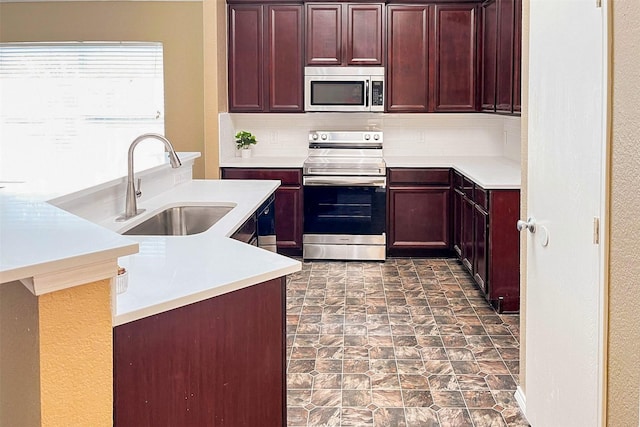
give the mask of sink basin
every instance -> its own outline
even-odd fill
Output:
[[[234,208],[227,206],[180,206],[168,208],[150,218],[140,224],[121,234],[128,235],[191,235],[201,233],[207,230]]]

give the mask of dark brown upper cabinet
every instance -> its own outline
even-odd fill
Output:
[[[306,3],[306,64],[312,66],[342,65],[379,66],[383,65],[384,51],[384,17],[384,4],[378,3]]]
[[[482,4],[482,59],[481,70],[482,74],[481,105],[481,111],[507,113],[520,112],[520,97],[521,15],[521,0],[488,0]]]
[[[497,39],[498,35],[497,28],[497,15],[498,4],[496,0],[492,0],[487,2],[483,3],[481,11],[482,19],[482,38],[481,83],[481,107],[482,111],[495,111],[496,99],[496,83]]]
[[[303,112],[303,6],[294,4],[230,4],[229,9],[229,47],[228,51],[229,105],[229,112]]]
[[[476,83],[477,67],[477,5],[473,3],[414,5],[389,5],[387,11],[388,41],[387,76],[387,112],[456,112],[477,110],[477,87]]]
[[[514,62],[513,85],[513,112],[517,113],[521,112],[521,66],[522,32],[522,0],[515,0],[515,24],[514,47]]]
[[[438,112],[461,111],[475,111],[477,103],[476,99],[477,49],[477,6],[473,4],[438,4],[434,6],[433,56],[430,79],[433,83],[432,111]]]
[[[388,53],[386,74],[387,90],[387,112],[427,112],[429,95],[428,75],[430,58],[429,53],[429,37],[432,8],[427,5],[389,5],[387,9],[388,47]]]

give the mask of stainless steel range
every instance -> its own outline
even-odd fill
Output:
[[[386,244],[386,167],[383,157],[383,133],[376,131],[311,131],[309,135],[309,155],[304,164],[303,173],[304,197],[304,213],[303,258],[308,259],[361,260],[384,260]]]

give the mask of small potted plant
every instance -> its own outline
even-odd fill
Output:
[[[235,134],[236,142],[236,146],[241,152],[242,158],[247,158],[251,157],[251,146],[257,143],[256,137],[250,132],[244,131],[240,131]]]

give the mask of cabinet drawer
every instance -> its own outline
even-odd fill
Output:
[[[245,179],[268,180],[280,180],[282,185],[301,185],[302,179],[302,174],[301,169],[270,169],[222,168],[222,179]]]
[[[488,211],[488,191],[478,186],[475,187],[474,200],[476,204],[477,204],[486,211]]]
[[[393,168],[389,170],[389,185],[405,185],[409,184],[428,185],[441,185],[448,186],[450,183],[450,169],[402,168]]]

